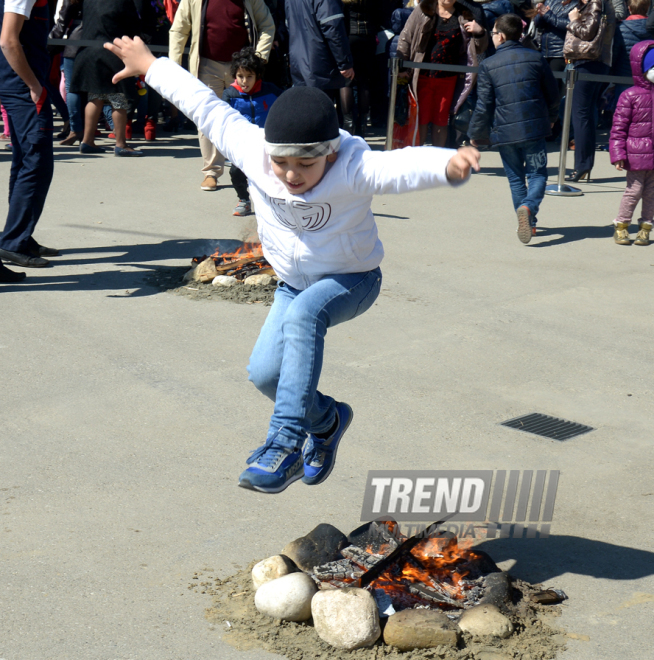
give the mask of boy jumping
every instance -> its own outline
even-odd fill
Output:
[[[430,147],[408,148],[393,152],[372,152],[363,140],[339,130],[336,111],[330,98],[317,88],[295,87],[281,94],[270,110],[263,130],[248,121],[194,77],[166,58],[155,59],[140,39],[124,37],[104,46],[123,60],[126,68],[114,77],[114,83],[129,76],[146,75],[146,82],[194,121],[205,136],[248,177],[256,211],[259,235],[265,256],[280,279],[273,304],[256,343],[248,366],[249,378],[261,392],[276,402],[265,443],[251,454],[238,486],[266,493],[278,493],[300,477],[308,485],[321,484],[332,472],[339,443],[353,417],[351,407],[317,391],[323,358],[324,339],[328,328],[352,319],[369,309],[379,294],[382,276],[379,266],[384,254],[371,208],[373,194],[399,193],[461,183],[469,178],[471,169],[479,170],[479,153],[470,147],[456,151]]]
[[[547,154],[545,138],[551,134],[551,128],[558,115],[559,95],[556,81],[547,62],[539,52],[525,47],[519,42],[523,29],[522,19],[514,14],[504,14],[496,20],[492,33],[492,40],[497,50],[496,54],[484,60],[480,65],[477,85],[478,99],[468,130],[471,143],[476,146],[475,140],[490,138],[492,144],[498,146],[511,189],[512,198],[518,221],[517,234],[520,241],[527,244],[535,234],[538,210],[544,196],[547,179]]]

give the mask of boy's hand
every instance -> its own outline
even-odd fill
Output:
[[[114,76],[112,80],[114,85],[126,78],[146,75],[150,67],[156,60],[156,59],[140,37],[136,36],[133,40],[125,35],[123,38],[115,38],[113,44],[105,42],[104,47],[120,58],[125,63],[125,68]]]
[[[446,170],[446,175],[449,182],[465,180],[469,176],[471,168],[478,172],[480,169],[479,163],[480,159],[480,154],[478,150],[471,147],[462,147],[452,157],[448,163]]]
[[[618,171],[623,171],[624,169],[624,160],[620,160],[615,163],[615,166]]]

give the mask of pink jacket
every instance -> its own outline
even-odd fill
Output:
[[[631,50],[630,59],[635,85],[621,93],[614,115],[609,144],[610,158],[613,164],[621,160],[625,161],[625,169],[630,171],[641,170],[654,170],[654,85],[645,78],[642,69],[643,58],[648,50],[654,47],[654,41],[648,40],[637,43]]]

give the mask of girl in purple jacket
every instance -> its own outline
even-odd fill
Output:
[[[639,232],[633,244],[645,246],[650,244],[649,237],[654,217],[654,40],[638,42],[631,50],[630,57],[633,77],[635,84],[621,94],[614,116],[610,139],[610,154],[611,162],[620,171],[627,170],[627,186],[620,204],[618,216],[614,221],[615,226],[614,241],[620,245],[631,245],[628,229],[638,202],[642,199],[641,217],[639,221]]]

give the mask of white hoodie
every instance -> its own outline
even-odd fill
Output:
[[[366,272],[378,267],[384,255],[371,207],[373,194],[400,193],[448,184],[445,168],[455,151],[428,147],[414,147],[389,152],[371,151],[365,141],[341,130],[341,145],[336,162],[330,165],[319,183],[304,194],[292,195],[272,171],[270,159],[264,149],[264,130],[251,123],[229,105],[219,100],[211,90],[189,73],[166,58],[159,58],[149,69],[146,82],[193,120],[204,135],[235,165],[245,173],[249,181],[264,255],[280,279],[295,289],[304,290],[327,274]]]

